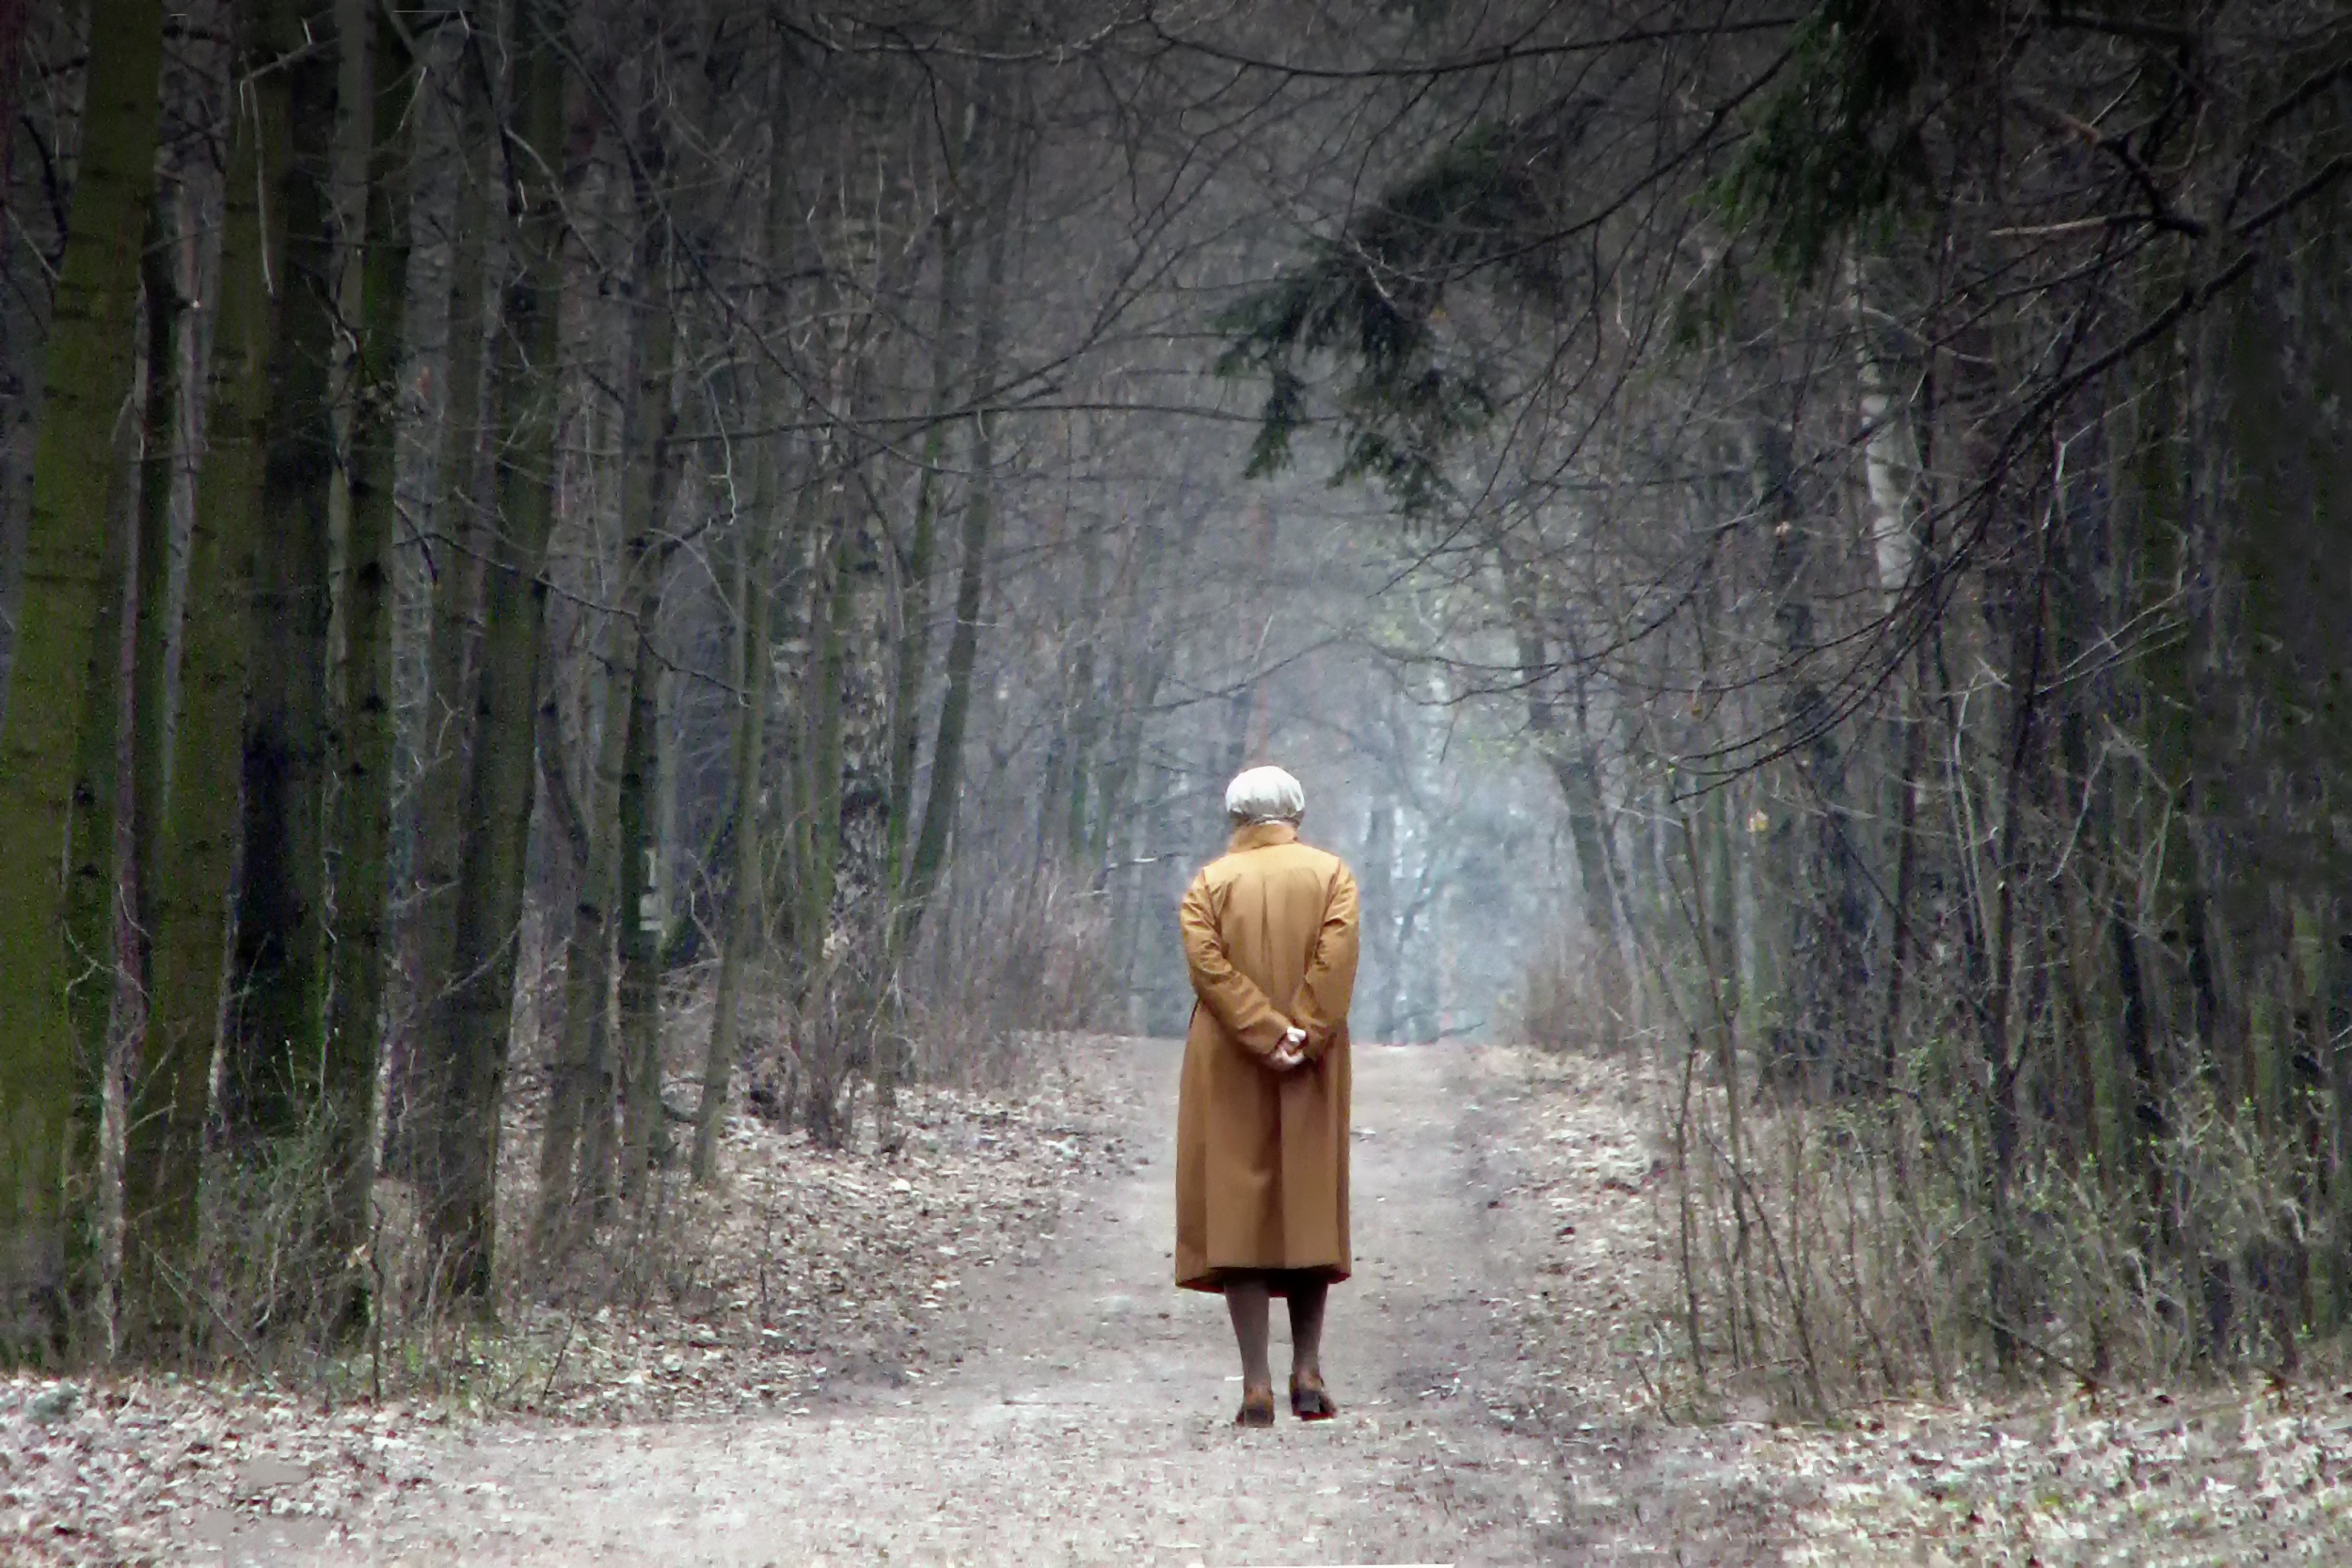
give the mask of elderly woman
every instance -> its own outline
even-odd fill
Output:
[[[1294,1338],[1290,1402],[1296,1417],[1312,1421],[1338,1414],[1322,1379],[1320,1342],[1327,1287],[1349,1276],[1348,1142],[1350,1078],[1347,1017],[1358,956],[1358,893],[1349,870],[1337,857],[1298,842],[1304,790],[1291,774],[1271,767],[1251,768],[1232,781],[1225,799],[1233,832],[1228,852],[1197,875],[1182,904],[1180,923],[1197,1003],[1185,1043],[1178,1124],[1176,1279],[1180,1287],[1224,1294],[1240,1353],[1245,1388],[1237,1424],[1264,1427],[1275,1418],[1268,1346],[1269,1299],[1286,1298]]]

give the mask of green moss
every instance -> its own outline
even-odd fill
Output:
[[[59,1275],[66,1234],[67,1144],[74,1079],[74,1025],[66,996],[74,960],[60,940],[61,885],[94,628],[103,587],[104,530],[91,524],[105,515],[117,467],[113,422],[129,390],[134,366],[138,251],[123,238],[140,233],[151,189],[163,22],[156,0],[131,0],[110,8],[91,45],[79,178],[75,182],[51,331],[45,401],[38,436],[17,642],[5,717],[0,717],[0,1357],[45,1358],[62,1328]]]

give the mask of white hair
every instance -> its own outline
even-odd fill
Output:
[[[1226,792],[1226,809],[1230,817],[1253,824],[1281,821],[1297,822],[1303,815],[1305,801],[1303,787],[1294,776],[1279,767],[1263,766],[1247,769],[1232,780]]]

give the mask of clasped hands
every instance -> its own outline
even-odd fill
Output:
[[[1270,1065],[1279,1071],[1290,1071],[1305,1064],[1309,1059],[1305,1053],[1306,1033],[1302,1028],[1292,1024],[1286,1031],[1283,1040],[1268,1059]]]

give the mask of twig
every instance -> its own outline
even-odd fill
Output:
[[[2085,1370],[2012,1326],[1997,1320],[1990,1314],[1971,1309],[1971,1316],[1996,1332],[2005,1334],[2046,1361],[2075,1377],[2086,1388],[2093,1392],[2105,1392],[2106,1386],[2103,1380]]]
[[[550,1399],[552,1386],[561,1370],[576,1327],[576,1320],[566,1317],[565,1333],[543,1384],[538,1402],[543,1409]]]
[[[1638,1355],[1633,1358],[1635,1370],[1662,1420],[1669,1425],[1681,1425],[1672,1415],[1663,1394],[1653,1382]]]
[[[187,1278],[150,1249],[150,1262],[181,1301],[200,1303],[236,1347],[240,1357],[268,1388],[276,1391],[278,1385],[256,1348],[231,1323],[210,1294],[193,1290]]]

